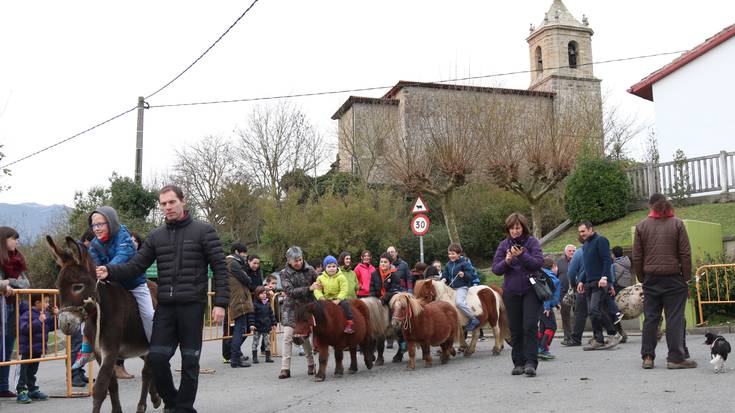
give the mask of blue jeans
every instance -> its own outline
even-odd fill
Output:
[[[247,315],[243,315],[235,319],[235,325],[233,330],[231,342],[231,346],[230,361],[233,362],[239,361],[243,355],[241,349],[242,345],[244,341],[243,334],[247,332]]]
[[[468,293],[469,288],[465,286],[466,287],[460,287],[456,289],[455,303],[458,308],[470,319],[475,318],[466,302],[466,297]]]
[[[0,359],[3,361],[9,361],[13,351],[15,343],[16,326],[15,309],[14,305],[5,304],[5,320],[2,327],[2,333],[4,333],[4,342],[0,344],[0,354]],[[9,378],[10,366],[0,367],[0,391],[5,391],[9,390]],[[4,344],[4,352],[1,350]]]

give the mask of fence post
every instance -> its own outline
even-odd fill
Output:
[[[719,170],[721,189],[721,193],[729,193],[728,181],[728,177],[727,152],[724,150],[720,152],[719,165]]]
[[[648,197],[652,196],[653,194],[657,192],[657,186],[656,177],[654,171],[654,163],[646,163],[646,177],[648,193]]]

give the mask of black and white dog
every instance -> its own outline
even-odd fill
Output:
[[[714,373],[726,372],[726,362],[728,355],[731,351],[731,347],[730,345],[723,336],[709,332],[704,335],[706,339],[704,343],[710,346],[711,350],[711,359],[710,363],[714,365]]]

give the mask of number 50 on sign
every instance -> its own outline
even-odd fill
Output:
[[[424,214],[416,214],[411,221],[411,227],[413,234],[417,236],[421,236],[426,235],[429,229],[430,223],[428,216]]]

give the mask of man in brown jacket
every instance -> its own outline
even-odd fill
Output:
[[[645,319],[642,334],[642,347],[643,369],[650,369],[654,368],[655,349],[657,342],[657,331],[660,323],[662,309],[666,314],[666,339],[668,348],[667,369],[696,368],[696,362],[686,357],[684,338],[686,325],[684,314],[685,305],[688,295],[688,282],[691,278],[691,252],[687,232],[682,220],[674,216],[673,208],[663,194],[653,194],[649,200],[650,214],[636,226],[633,251],[633,267],[639,281],[643,283]]]
[[[230,319],[234,321],[235,325],[232,331],[232,338],[230,344],[230,364],[232,368],[245,367],[250,367],[251,363],[242,354],[241,347],[244,341],[243,334],[248,333],[247,314],[253,312],[253,304],[250,289],[252,281],[243,269],[245,262],[247,250],[245,246],[239,243],[234,243],[231,248],[231,254],[226,257],[227,268],[229,275],[230,299],[228,311]]]

